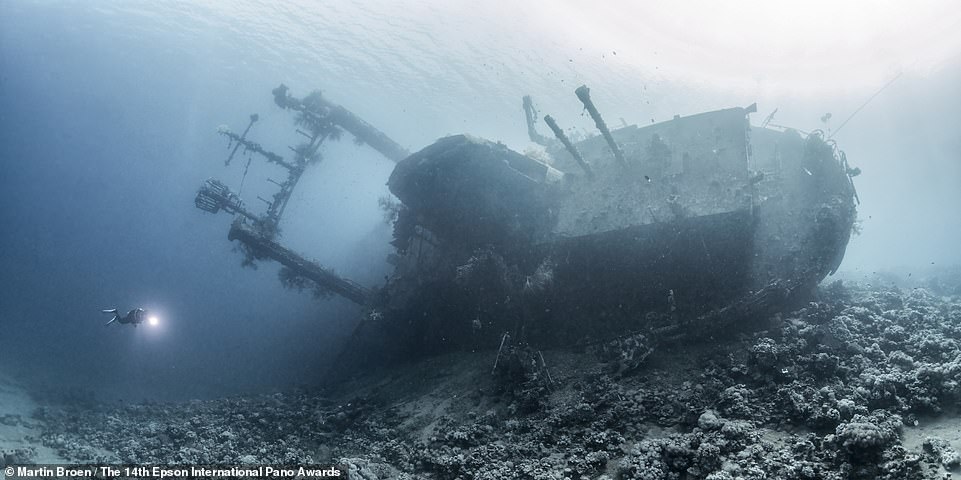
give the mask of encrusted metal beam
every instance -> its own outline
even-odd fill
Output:
[[[606,124],[590,98],[590,90],[585,84],[575,89],[575,93],[582,103],[594,121],[596,126],[601,133],[611,149],[615,158],[622,166],[627,167],[627,164],[623,154],[619,147],[615,142]]]
[[[290,95],[286,86],[282,84],[272,91],[275,102],[280,107],[301,112],[307,115],[326,119],[346,130],[360,141],[370,146],[392,161],[397,162],[409,156],[410,152],[401,146],[385,134],[355,114],[340,105],[335,104],[320,96],[310,99],[320,107],[318,108],[308,108],[302,99],[298,99]]]
[[[228,237],[231,241],[236,240],[241,242],[248,247],[255,258],[270,258],[291,269],[297,274],[314,282],[322,288],[345,298],[360,305],[366,305],[372,297],[372,291],[350,280],[346,279],[282,246],[240,220],[236,220],[232,225]]]
[[[544,120],[557,138],[562,143],[578,164],[584,171],[588,178],[594,179],[594,174],[589,164],[581,155],[574,145],[570,141],[556,122],[550,115],[545,115]]]

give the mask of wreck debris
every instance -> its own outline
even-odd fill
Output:
[[[508,345],[503,350],[502,355],[497,356],[499,361],[492,372],[498,393],[511,398],[513,402],[511,409],[517,413],[532,413],[542,409],[546,406],[546,400],[555,386],[555,382],[548,369],[543,353],[539,350],[535,351],[528,344]]]
[[[537,132],[535,125],[537,117],[537,113],[534,108],[532,99],[529,95],[525,95],[522,100],[525,113],[529,138],[533,142],[546,147],[552,146],[549,138],[542,135]]]
[[[559,141],[561,142],[577,163],[584,171],[588,178],[592,179],[594,178],[594,174],[590,166],[583,158],[574,145],[570,141],[562,130],[550,115],[545,115],[544,120]]]
[[[600,361],[607,364],[610,372],[623,375],[628,375],[636,371],[645,363],[647,359],[654,351],[651,339],[640,333],[624,335],[606,342],[601,343],[592,349]]]
[[[542,351],[538,350],[537,352],[540,362],[540,368],[544,375],[547,381],[547,385],[550,387],[554,387],[554,381],[550,373],[543,355]]]
[[[736,328],[739,322],[746,322],[753,317],[763,319],[776,312],[780,305],[790,304],[789,300],[796,297],[801,291],[801,286],[794,282],[784,280],[775,282],[757,291],[736,300],[730,304],[710,311],[705,314],[689,320],[675,321],[668,325],[651,330],[658,336],[658,341],[663,344],[675,344],[681,342],[688,342],[711,337]]]
[[[497,371],[497,367],[503,352],[506,343],[509,341],[510,337],[509,333],[505,332],[503,335],[496,355],[491,373],[493,374]]]
[[[590,90],[585,84],[575,89],[575,93],[582,103],[594,121],[596,126],[603,136],[618,163],[624,167],[628,166],[623,154],[620,148],[614,140],[609,129],[591,100],[590,95]]]

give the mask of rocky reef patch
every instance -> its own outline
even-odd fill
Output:
[[[697,345],[660,346],[650,337],[636,336],[593,347],[552,351],[518,350],[493,373],[494,352],[446,355],[369,373],[331,389],[169,404],[50,405],[39,408],[34,416],[44,426],[39,441],[70,461],[141,463],[350,463],[353,478],[462,479],[499,478],[528,479],[939,479],[961,464],[954,440],[917,434],[932,419],[961,428],[957,407],[961,398],[961,298],[953,288],[909,288],[837,282],[820,288],[818,298],[798,310],[771,318],[763,330],[703,341]],[[502,373],[512,363],[521,367]]]

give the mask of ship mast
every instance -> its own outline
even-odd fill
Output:
[[[223,211],[236,216],[228,236],[231,241],[236,240],[243,245],[246,256],[245,263],[252,263],[257,260],[271,259],[280,263],[288,270],[285,276],[306,279],[316,284],[318,291],[334,293],[358,304],[367,304],[372,298],[372,291],[350,280],[340,277],[328,268],[309,260],[280,244],[277,240],[281,218],[297,184],[307,168],[319,161],[321,148],[326,140],[339,138],[342,130],[348,132],[361,144],[368,145],[388,159],[397,162],[408,156],[409,152],[382,132],[349,110],[326,99],[317,91],[301,99],[292,96],[284,84],[272,90],[275,103],[282,108],[297,113],[298,133],[307,138],[307,142],[288,149],[294,153],[291,159],[266,149],[246,136],[260,116],[252,114],[249,122],[242,134],[237,134],[222,126],[217,132],[228,139],[228,147],[232,149],[224,164],[228,166],[242,146],[247,159],[238,193],[232,192],[224,182],[209,178],[200,188],[195,199],[195,207],[214,214]],[[282,181],[266,179],[280,188],[270,199],[258,198],[267,204],[267,210],[258,216],[245,206],[240,196],[250,165],[255,157],[286,170],[286,179]]]

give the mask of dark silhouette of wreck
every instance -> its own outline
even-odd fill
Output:
[[[732,108],[682,117],[656,124],[608,129],[584,85],[575,91],[601,134],[574,142],[550,115],[543,119],[554,135],[548,138],[537,131],[538,116],[529,96],[523,102],[530,139],[544,146],[546,156],[524,155],[497,143],[465,135],[447,136],[412,155],[375,127],[316,92],[298,100],[283,84],[272,92],[277,106],[293,111],[305,141],[286,159],[247,139],[255,114],[242,135],[222,130],[233,146],[228,165],[241,145],[249,160],[258,156],[288,173],[264,214],[254,214],[220,181],[208,180],[197,195],[196,206],[212,213],[222,210],[237,215],[227,238],[240,242],[249,262],[270,258],[283,264],[282,279],[292,285],[314,284],[319,291],[340,295],[367,308],[352,341],[364,343],[364,350],[381,355],[435,352],[459,348],[495,349],[509,338],[539,347],[585,344],[640,333],[657,342],[688,340],[734,331],[811,298],[818,283],[838,268],[854,225],[857,197],[851,177],[856,174],[835,144],[818,131],[803,136],[795,130],[751,127],[747,117],[756,107]],[[384,286],[368,287],[341,277],[281,245],[277,227],[292,191],[325,140],[338,139],[343,131],[397,163],[387,185],[400,202],[385,202],[394,223],[393,253],[388,259],[395,268]]]

